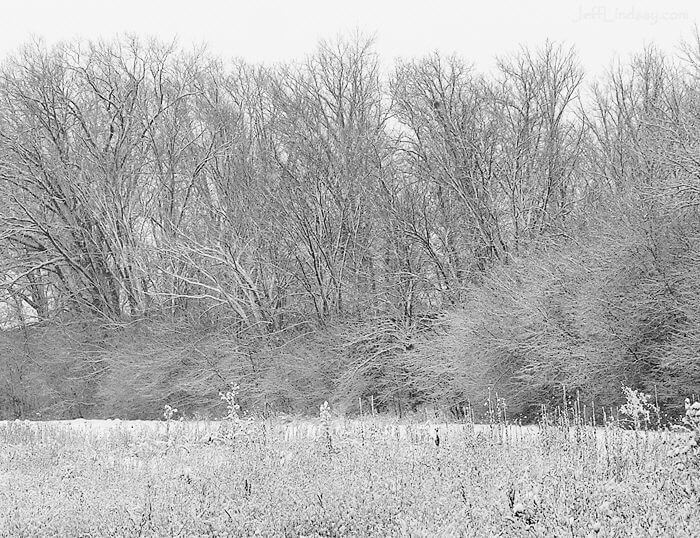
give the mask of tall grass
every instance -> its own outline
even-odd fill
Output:
[[[89,422],[69,423],[8,422],[0,424],[0,536],[591,536],[700,536],[700,483],[697,444],[700,405],[688,402],[683,431],[646,429],[643,420],[632,425],[617,420],[598,425],[584,414],[582,405],[543,411],[539,426],[522,426],[508,422],[507,407],[494,396],[491,418],[486,424],[474,424],[472,413],[464,413],[461,422],[450,422],[434,413],[409,422],[375,414],[352,420],[338,415],[325,403],[315,420],[244,420],[237,413],[235,394],[227,393],[229,413],[224,422],[177,421],[172,407],[162,422],[142,423],[112,421],[96,427]]]

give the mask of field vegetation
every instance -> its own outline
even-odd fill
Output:
[[[355,419],[337,418],[325,404],[316,420],[244,420],[233,407],[227,418],[219,422],[176,421],[177,410],[166,408],[164,421],[6,422],[0,425],[0,515],[1,536],[316,536],[484,537],[489,536],[659,536],[692,537],[700,533],[700,454],[697,443],[700,432],[700,404],[687,407],[683,432],[645,430],[649,423],[642,406],[631,399],[628,417],[636,427],[613,421],[603,426],[587,425],[575,411],[550,415],[537,426],[513,426],[499,420],[483,425],[441,422],[436,415],[401,421],[372,415]]]

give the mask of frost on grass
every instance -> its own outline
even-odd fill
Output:
[[[605,428],[578,425],[582,432],[575,436],[565,425],[533,428],[505,425],[507,436],[489,425],[401,423],[381,416],[354,420],[335,417],[327,403],[319,408],[319,416],[305,424],[253,420],[241,417],[234,390],[222,395],[227,415],[219,425],[218,442],[211,442],[213,424],[169,420],[147,424],[114,423],[109,435],[99,437],[67,425],[4,423],[0,428],[0,462],[4,487],[0,489],[0,536],[365,536],[700,536],[698,457],[695,444],[700,419],[700,405],[687,403],[683,432],[630,430],[611,425]],[[683,465],[668,450],[668,443],[687,440],[690,448],[681,454]],[[249,427],[260,433],[254,442],[245,441]],[[440,442],[437,446],[429,433],[439,426]],[[563,435],[553,436],[552,428],[567,428]],[[286,435],[287,428],[305,432],[298,436]]]

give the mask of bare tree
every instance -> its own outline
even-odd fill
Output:
[[[270,185],[269,196],[276,201],[286,247],[296,260],[298,280],[311,301],[318,320],[323,321],[347,310],[349,302],[356,301],[360,288],[373,280],[372,235],[373,190],[387,159],[384,128],[387,117],[382,98],[376,57],[371,48],[372,41],[359,37],[352,40],[321,44],[318,51],[299,69],[285,68],[276,75],[271,97],[277,114],[272,133],[274,156],[280,178]]]
[[[567,214],[572,211],[580,196],[582,143],[586,128],[579,111],[579,90],[584,76],[573,51],[548,43],[536,52],[526,49],[509,58],[503,58],[498,61],[499,74],[493,85],[496,112],[501,126],[499,130],[500,146],[498,184],[502,196],[509,209],[504,218],[509,243],[516,252],[522,242],[548,231],[563,231]]]
[[[26,48],[21,56],[7,63],[2,75],[3,116],[0,125],[4,157],[3,168],[5,195],[13,202],[3,221],[4,239],[24,260],[12,270],[12,285],[42,318],[47,315],[47,297],[105,316],[137,315],[147,310],[149,278],[146,255],[152,236],[149,216],[157,205],[154,195],[160,192],[158,170],[153,170],[153,134],[169,110],[177,108],[188,97],[187,72],[178,73],[173,63],[173,49],[150,44],[147,48],[134,39],[125,42],[66,45],[47,51],[39,45]]]

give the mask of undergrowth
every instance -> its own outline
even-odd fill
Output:
[[[539,427],[507,424],[505,411],[494,413],[491,424],[447,423],[435,415],[419,422],[399,422],[380,415],[351,420],[337,415],[326,402],[315,419],[303,421],[254,420],[241,417],[234,390],[221,395],[228,409],[225,421],[208,423],[175,420],[177,409],[166,409],[162,423],[139,425],[117,423],[101,434],[61,424],[14,422],[0,424],[0,536],[538,536],[700,536],[700,490],[698,442],[700,427],[700,404],[688,402],[681,432],[646,428],[644,412],[630,426],[614,421],[595,426],[574,410],[543,412]]]

